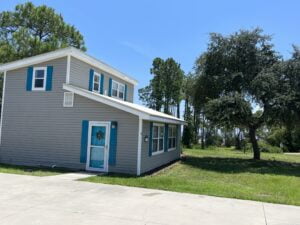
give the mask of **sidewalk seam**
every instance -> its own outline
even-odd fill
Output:
[[[265,212],[264,203],[262,203],[262,206],[265,220],[265,224],[268,225],[267,222],[266,213]]]

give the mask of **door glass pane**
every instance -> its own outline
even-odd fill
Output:
[[[91,147],[90,152],[90,167],[97,168],[103,168],[104,166],[104,147]]]
[[[104,146],[105,144],[106,128],[106,127],[97,126],[93,126],[92,128],[91,141],[91,145],[96,146]]]
[[[90,161],[89,163],[91,168],[104,168],[105,152],[105,147],[106,131],[106,127],[104,126],[92,126],[91,133],[91,138],[90,157]]]

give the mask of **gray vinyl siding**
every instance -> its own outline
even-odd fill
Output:
[[[141,162],[141,173],[144,173],[152,170],[158,167],[166,164],[179,158],[180,158],[181,150],[181,144],[180,140],[181,134],[181,129],[179,129],[178,132],[177,144],[177,148],[175,150],[161,153],[161,154],[149,156],[149,141],[145,143],[144,139],[142,143]],[[148,138],[150,135],[150,122],[148,121],[143,121],[143,130],[142,135],[143,139],[147,134]]]
[[[53,66],[53,72],[52,91],[26,91],[27,68],[24,68],[7,72],[5,96],[3,108],[2,142],[0,149],[0,162],[5,163],[27,165],[37,165],[65,167],[77,169],[85,169],[85,163],[80,163],[81,130],[82,120],[97,121],[118,121],[118,130],[116,166],[109,166],[109,172],[137,173],[136,172],[138,133],[138,117],[120,110],[85,98],[78,95],[74,95],[74,107],[70,108],[63,107],[63,92],[62,86],[64,82],[65,84],[67,59],[65,57],[33,66],[45,66],[49,65]]]
[[[70,81],[70,84],[86,89],[90,88],[89,87],[89,77],[90,69],[94,69],[94,71],[100,74],[104,74],[104,94],[108,95],[109,87],[109,78],[111,78],[116,81],[125,84],[127,84],[127,101],[132,102],[133,102],[134,89],[134,85],[133,85],[118,78],[111,74],[109,74],[100,70],[99,69],[92,66],[73,57],[71,57]]]

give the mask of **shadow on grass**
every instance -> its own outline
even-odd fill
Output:
[[[191,166],[196,168],[223,173],[243,173],[245,172],[263,174],[270,174],[290,176],[295,176],[300,177],[300,163],[291,163],[282,161],[262,160],[245,159],[235,158],[206,157],[185,156],[182,161],[183,164]]]

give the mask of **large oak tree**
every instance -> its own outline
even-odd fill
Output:
[[[261,29],[255,29],[250,31],[243,30],[228,36],[224,36],[220,34],[211,34],[210,41],[206,52],[201,55],[196,64],[196,68],[199,75],[196,87],[195,100],[200,104],[205,103],[205,112],[208,119],[218,125],[224,127],[244,127],[248,129],[251,143],[253,147],[254,159],[260,159],[260,152],[256,136],[256,132],[264,123],[269,122],[277,118],[273,111],[272,101],[274,97],[274,93],[268,89],[262,90],[261,85],[268,83],[270,88],[279,85],[275,76],[265,76],[264,72],[271,68],[279,62],[280,58],[275,51],[271,42],[271,37],[263,34]]]

